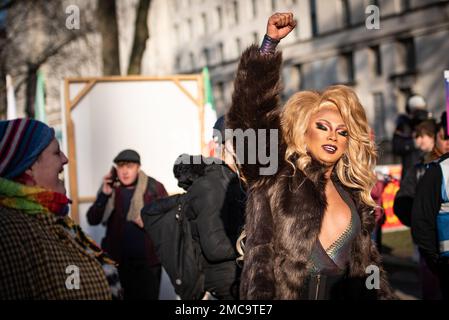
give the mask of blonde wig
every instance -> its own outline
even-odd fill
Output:
[[[347,149],[334,168],[337,175],[342,184],[350,188],[357,189],[362,202],[371,206],[376,206],[370,194],[376,180],[374,172],[377,156],[376,147],[370,136],[370,131],[365,112],[354,91],[349,87],[342,85],[334,85],[321,92],[313,91],[304,91],[294,94],[286,103],[281,115],[281,126],[287,146],[285,160],[292,165],[295,169],[299,169],[305,173],[305,168],[312,160],[307,151],[305,140],[306,132],[311,118],[322,106],[331,104],[337,107],[347,128],[348,134],[348,145]],[[297,155],[296,160],[291,160],[293,155]]]

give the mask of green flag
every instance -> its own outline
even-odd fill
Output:
[[[205,130],[204,129],[205,137],[205,142],[209,142],[214,139],[212,137],[213,131],[213,127],[217,119],[216,108],[215,110],[214,102],[212,86],[210,80],[209,72],[207,67],[204,67],[202,71],[203,79],[204,92],[205,102],[205,106],[204,110],[205,110],[204,120]]]
[[[37,74],[36,89],[35,103],[34,107],[35,113],[35,119],[41,121],[45,123],[47,122],[45,110],[45,90],[44,77],[42,72],[38,70]]]

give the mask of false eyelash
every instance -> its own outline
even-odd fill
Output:
[[[323,129],[327,131],[327,127],[323,125],[320,123],[316,123],[316,127],[319,129],[323,130]]]

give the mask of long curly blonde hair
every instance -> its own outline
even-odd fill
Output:
[[[291,164],[295,169],[299,169],[304,172],[306,167],[312,160],[306,149],[305,136],[311,117],[324,105],[332,104],[337,107],[347,128],[348,134],[348,149],[333,168],[342,184],[350,188],[358,190],[362,202],[370,206],[376,206],[370,194],[376,180],[374,170],[377,158],[376,146],[370,135],[370,130],[364,109],[354,91],[349,87],[342,85],[329,86],[324,92],[312,91],[304,91],[296,93],[287,101],[281,114],[281,126],[287,147],[285,156],[285,160]],[[294,163],[290,160],[293,155],[298,155]]]
[[[371,132],[364,109],[354,91],[349,87],[342,85],[329,86],[324,92],[312,91],[303,91],[293,94],[286,103],[281,114],[281,126],[283,136],[287,145],[285,159],[295,170],[299,169],[306,173],[305,167],[313,161],[307,151],[305,136],[311,117],[324,105],[332,104],[337,107],[348,130],[348,148],[342,157],[337,163],[334,169],[341,183],[349,188],[356,189],[362,202],[369,206],[375,207],[376,205],[371,196],[371,191],[376,181],[374,170],[377,158],[376,146],[371,136]],[[237,263],[242,264],[244,256],[244,240],[246,234],[244,229],[236,243],[236,249],[240,255],[237,259]],[[293,155],[297,155],[296,160],[291,161]]]

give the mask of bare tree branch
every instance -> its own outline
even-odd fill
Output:
[[[99,23],[99,29],[102,36],[102,48],[103,70],[103,75],[120,75],[119,43],[118,36],[118,29],[116,9],[116,0],[98,0],[98,7],[97,11]]]
[[[140,0],[139,3],[136,14],[135,30],[132,50],[130,58],[128,69],[128,74],[141,74],[141,69],[142,58],[146,47],[146,42],[149,37],[149,34],[147,20],[151,0]]]

